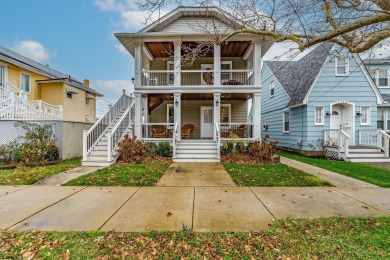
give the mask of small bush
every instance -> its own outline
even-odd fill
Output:
[[[161,142],[159,143],[158,143],[156,151],[157,155],[164,157],[169,157],[171,154],[171,148],[169,142]]]
[[[239,141],[238,143],[237,141],[235,148],[236,148],[236,152],[239,154],[246,154],[248,152],[247,147],[246,147],[244,142],[243,141]]]
[[[141,163],[144,156],[146,152],[146,147],[143,141],[137,140],[137,138],[135,135],[132,139],[126,134],[123,141],[119,142],[118,144],[118,148],[119,158],[128,163]]]
[[[224,143],[221,149],[221,153],[224,155],[226,155],[232,153],[234,148],[234,143],[231,141],[228,141],[224,142]]]
[[[276,146],[278,143],[278,141],[267,143],[269,137],[267,134],[263,139],[262,141],[258,140],[256,140],[253,144],[248,150],[249,155],[256,158],[260,159],[262,162],[267,163],[279,163],[280,161],[280,156],[276,156]]]
[[[157,152],[156,153],[157,149],[157,144],[153,142],[146,142],[145,145],[145,150],[146,148],[145,155],[145,156],[149,157],[153,157],[156,156]]]

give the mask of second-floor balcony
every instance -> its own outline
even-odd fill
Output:
[[[208,86],[212,85],[227,86],[235,85],[234,86],[254,86],[254,73],[253,69],[245,70],[221,70],[220,72],[219,83],[216,79],[215,75],[215,71],[210,69],[203,70],[182,70],[178,72],[171,70],[144,70],[142,73],[142,81],[141,86],[175,86],[175,77],[180,84],[180,86]]]

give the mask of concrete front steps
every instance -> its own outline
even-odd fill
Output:
[[[390,162],[390,158],[389,157],[385,157],[385,153],[378,148],[372,147],[368,147],[350,146],[349,151],[349,153],[347,157],[347,161],[356,162]]]
[[[220,162],[218,155],[217,145],[215,141],[209,140],[182,140],[177,143],[176,150],[176,155],[173,159],[173,162]]]

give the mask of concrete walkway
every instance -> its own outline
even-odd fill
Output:
[[[0,186],[0,229],[21,230],[71,230],[75,231],[104,230],[128,231],[163,230],[181,230],[183,224],[198,232],[227,230],[234,231],[255,231],[266,229],[274,220],[289,217],[298,218],[307,217],[311,218],[329,216],[369,216],[390,215],[390,189],[378,188],[360,188],[340,187],[336,188],[318,187],[291,188],[205,187],[94,187],[17,186]]]
[[[82,166],[80,167],[74,168],[54,175],[47,178],[41,180],[33,184],[35,186],[59,186],[68,182],[71,180],[79,177],[96,171],[105,167],[88,167]]]
[[[336,173],[325,169],[314,166],[281,156],[280,162],[289,166],[303,171],[320,178],[331,183],[333,186],[338,187],[378,187],[378,186],[353,178]]]
[[[227,172],[221,163],[172,163],[163,176],[156,185],[158,186],[236,186]]]

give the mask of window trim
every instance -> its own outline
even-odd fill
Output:
[[[275,95],[275,86],[274,81],[271,81],[269,87],[269,93],[270,97],[274,97]],[[272,92],[273,90],[273,94]]]
[[[335,58],[335,75],[338,76],[349,76],[350,73],[349,68],[349,57],[345,56],[340,56]],[[345,59],[345,73],[343,74],[339,74],[338,71],[338,61],[341,59]]]
[[[166,120],[167,123],[171,123],[169,121],[169,116],[170,118],[169,113],[170,107],[172,107],[173,108],[173,112],[174,110],[174,104],[167,104],[167,107]],[[174,117],[174,113],[173,116],[173,120],[175,120]]]
[[[319,126],[324,126],[325,124],[325,112],[324,114],[325,108],[321,106],[317,106],[315,107],[314,108],[314,125]],[[319,107],[321,110],[321,120],[319,124],[316,119],[317,119],[317,115],[316,111]]]
[[[173,72],[169,72],[168,74],[167,72],[167,83],[169,86],[173,86],[174,85],[174,81],[175,79],[174,80],[175,75],[174,77],[175,73]],[[167,71],[171,71],[170,68],[171,64],[173,66],[173,70],[174,72],[175,67],[174,69],[174,61],[167,61]],[[171,85],[170,80],[171,75],[173,77],[173,81]]]
[[[31,94],[32,87],[31,82],[31,75],[27,73],[23,72],[20,72],[20,90],[24,92],[24,93]],[[23,75],[26,76],[28,76],[29,82],[29,91],[27,91],[23,89],[22,88],[22,81]]]
[[[66,98],[69,100],[74,100],[74,93],[66,91]],[[72,94],[71,95],[71,97],[68,97],[68,93]]]
[[[384,69],[379,68],[377,69],[376,70],[375,77],[375,81],[379,89],[380,88],[389,88],[390,86],[390,78],[389,73],[390,75],[390,69]],[[380,72],[382,71],[386,71],[386,73],[387,85],[384,86],[380,86],[379,81],[380,83]]]
[[[364,126],[371,125],[371,107],[369,106],[360,106],[360,114],[361,112],[360,121],[360,125],[366,125]],[[363,123],[363,108],[367,108],[367,123]]]
[[[282,124],[283,129],[283,133],[290,133],[291,127],[291,117],[289,109],[288,111],[283,111],[283,126]],[[288,120],[289,126],[289,128],[287,132],[285,128],[286,118],[286,113],[288,113],[288,117],[289,121]]]
[[[2,63],[0,60],[0,64],[3,68],[4,66],[4,86],[2,87],[6,87],[6,86],[8,83],[8,65],[6,63]]]

